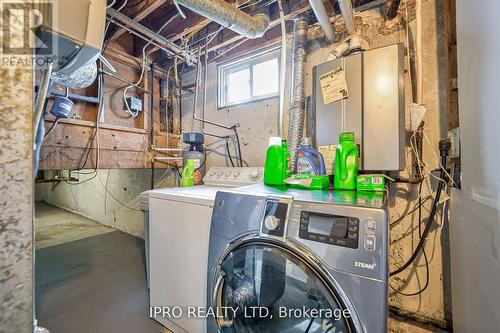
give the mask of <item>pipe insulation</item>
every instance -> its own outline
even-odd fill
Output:
[[[312,9],[328,41],[333,42],[335,39],[335,33],[332,25],[323,2],[322,0],[309,0]]]
[[[289,112],[288,143],[288,147],[293,171],[296,172],[296,155],[302,139],[304,126],[305,112],[305,70],[307,54],[308,21],[304,18],[300,18],[294,22],[293,52],[292,71],[291,100],[291,106]]]
[[[260,12],[252,16],[240,10],[224,0],[176,0],[177,3],[223,26],[228,28],[245,37],[252,39],[262,37],[269,27],[270,20],[267,14]]]

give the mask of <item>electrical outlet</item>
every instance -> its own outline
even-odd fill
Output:
[[[126,99],[130,109],[134,112],[138,113],[143,111],[143,107],[142,100],[136,97],[130,96],[126,96]]]
[[[459,158],[460,156],[460,132],[459,127],[453,129],[448,131],[447,135],[448,139],[450,139],[451,143],[451,147],[449,153],[449,157],[452,158]]]

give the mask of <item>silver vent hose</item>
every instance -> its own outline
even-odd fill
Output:
[[[293,53],[292,72],[291,101],[289,113],[288,140],[288,147],[292,164],[292,170],[296,172],[296,159],[297,149],[299,148],[303,134],[305,114],[305,70],[307,54],[308,30],[308,21],[304,18],[300,18],[295,21],[294,26]]]

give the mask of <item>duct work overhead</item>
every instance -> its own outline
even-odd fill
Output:
[[[43,52],[45,45],[53,45],[51,50],[56,57],[52,78],[55,82],[71,88],[84,88],[89,86],[94,82],[97,75],[96,61],[100,56],[104,35],[106,0],[83,0],[79,1],[69,0],[58,0],[56,10],[52,13],[51,7],[43,6],[41,10],[43,17],[43,22],[37,33],[37,52]]]
[[[240,10],[223,0],[176,0],[177,3],[223,26],[228,28],[245,37],[252,39],[262,37],[269,27],[270,20],[268,15],[264,13],[258,13],[252,16]]]

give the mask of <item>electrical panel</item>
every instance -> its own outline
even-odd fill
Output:
[[[359,52],[315,66],[313,70],[313,118],[315,122],[313,137],[313,141],[320,151],[335,151],[324,147],[337,146],[339,134],[343,132],[354,132],[359,149],[359,169],[369,171],[396,171],[405,169],[405,158],[404,151],[405,143],[404,120],[405,113],[404,98],[404,45],[399,43],[384,47]],[[327,161],[331,162],[332,157],[324,156]]]

